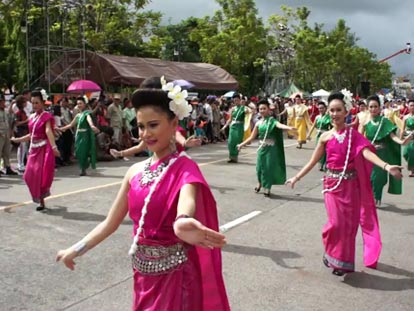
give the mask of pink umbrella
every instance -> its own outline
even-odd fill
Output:
[[[68,86],[67,91],[69,93],[75,93],[90,92],[101,91],[101,87],[99,85],[92,81],[88,80],[78,80],[73,82]]]

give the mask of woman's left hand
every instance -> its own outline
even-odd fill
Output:
[[[222,248],[226,243],[225,237],[224,235],[209,228],[208,228],[195,219],[193,218],[181,218],[176,220],[174,224],[174,231],[177,237],[189,244],[211,249],[216,248]]]

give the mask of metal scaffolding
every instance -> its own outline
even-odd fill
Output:
[[[30,88],[41,85],[51,92],[51,87],[58,79],[64,91],[69,83],[75,79],[85,79],[86,73],[86,42],[84,34],[84,0],[26,0],[24,14],[24,22],[22,22],[21,29],[26,35],[27,86]],[[79,15],[79,32],[77,46],[73,47],[68,46],[68,42],[64,28],[66,24],[68,15],[76,10]],[[51,67],[57,63],[61,63],[65,69],[58,77],[52,77],[51,72]],[[41,14],[40,18],[35,19],[31,18],[29,12],[34,9]],[[58,28],[60,32],[53,31],[53,28]]]

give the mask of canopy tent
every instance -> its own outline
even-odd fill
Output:
[[[293,83],[290,83],[288,87],[287,87],[279,93],[277,94],[278,96],[287,98],[293,96],[291,95],[295,95],[299,94],[303,99],[303,97],[305,94],[306,93],[301,90],[292,82]]]
[[[321,89],[320,90],[313,92],[312,95],[314,97],[318,97],[325,101],[327,101],[328,98],[330,94],[331,93],[325,90]]]
[[[164,76],[167,81],[183,79],[193,84],[195,89],[223,90],[238,89],[238,82],[225,70],[215,65],[204,63],[194,63],[166,61],[158,59],[122,56],[103,54],[86,51],[85,63],[87,70],[86,79],[94,81],[102,86],[111,85],[138,86],[147,78],[157,76]],[[54,81],[62,83],[67,83],[68,78],[66,69],[70,68],[69,81],[80,79],[80,75],[82,63],[79,60],[79,55],[73,55],[67,54],[57,61],[51,67],[51,77]]]

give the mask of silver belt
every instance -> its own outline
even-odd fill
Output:
[[[349,170],[344,172],[346,173],[342,174],[342,171],[337,170],[333,170],[327,169],[326,174],[325,176],[329,178],[339,179],[342,175],[342,178],[346,180],[351,179],[352,179],[357,176],[357,174],[355,170]]]
[[[78,132],[85,132],[89,129],[83,129],[79,128],[81,129],[77,129]]]
[[[187,254],[187,250],[184,245],[180,243],[169,246],[142,245],[138,243],[137,250],[132,258],[132,266],[142,274],[153,275],[165,274],[178,269],[188,260]]]
[[[47,140],[39,140],[41,141],[33,142],[31,143],[30,148],[38,148],[46,145],[47,144]]]
[[[274,146],[275,144],[275,140],[271,139],[265,139],[267,140],[262,140],[260,141],[260,145],[263,147],[270,146]]]
[[[233,121],[231,122],[232,126],[234,124],[241,124],[245,122],[243,121]]]

